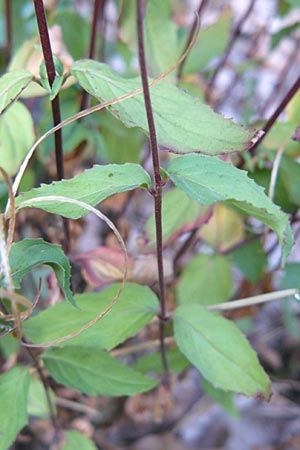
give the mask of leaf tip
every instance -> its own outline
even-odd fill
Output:
[[[269,402],[271,399],[273,394],[270,387],[269,388],[267,392],[259,392],[255,395],[255,399]]]

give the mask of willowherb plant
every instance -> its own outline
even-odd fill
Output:
[[[5,356],[26,349],[31,362],[23,365],[17,360],[0,375],[0,450],[8,449],[21,429],[29,422],[31,396],[45,397],[58,446],[66,450],[72,447],[72,442],[81,442],[81,449],[95,447],[84,436],[72,431],[61,434],[55,408],[55,392],[50,388],[49,379],[88,395],[131,396],[163,386],[171,391],[171,381],[174,377],[174,359],[181,371],[191,364],[197,368],[203,377],[205,391],[231,397],[234,392],[267,400],[272,396],[270,380],[246,338],[234,322],[223,317],[223,311],[297,295],[299,286],[229,302],[233,291],[232,267],[234,263],[251,281],[260,277],[266,264],[255,259],[263,249],[266,228],[257,233],[248,217],[256,219],[274,232],[281,247],[283,267],[294,243],[288,212],[296,218],[300,202],[294,191],[293,177],[285,190],[290,193],[281,210],[254,179],[245,172],[226,160],[239,154],[243,161],[259,146],[299,87],[298,79],[262,130],[244,128],[216,113],[197,95],[191,95],[186,90],[196,91],[197,85],[188,87],[188,75],[203,71],[212,57],[224,55],[212,76],[207,75],[206,99],[211,99],[218,74],[226,61],[254,2],[231,35],[230,30],[231,12],[225,11],[211,28],[199,30],[199,16],[195,20],[190,35],[180,36],[179,27],[171,18],[172,1],[149,0],[124,3],[119,25],[126,34],[132,21],[136,20],[136,37],[123,42],[132,57],[138,51],[140,76],[122,76],[107,64],[94,60],[97,14],[103,22],[105,2],[95,0],[89,59],[76,59],[66,74],[60,60],[53,56],[43,1],[35,0],[34,5],[43,57],[39,75],[16,65],[15,59],[0,80],[0,160],[3,183],[8,192],[0,223],[1,283],[0,290],[1,348]],[[144,282],[136,283],[135,258],[127,253],[125,240],[112,221],[95,207],[115,194],[145,190],[153,200],[153,214],[145,226],[145,248],[150,253],[156,252],[157,282],[151,290]],[[116,143],[141,147],[141,130],[149,139],[152,169],[148,171],[148,164],[140,164],[140,156],[133,158],[129,148],[120,148],[129,161],[109,160],[110,141],[101,155],[102,162],[69,179],[64,176],[62,129],[72,126],[81,143],[89,139],[96,126],[83,119],[93,113],[98,117],[102,139],[108,133],[122,136]],[[97,270],[110,285],[99,292],[74,294],[70,287],[71,269],[68,257],[75,261],[70,244],[70,221],[84,217],[89,211],[103,220],[114,233],[121,248],[97,261],[101,251],[87,254],[83,267],[86,280],[97,286]],[[64,248],[40,238],[26,238],[13,242],[19,212],[32,207],[64,218]],[[54,134],[57,181],[18,193],[33,153]],[[39,265],[49,265],[54,272],[64,300],[37,312],[42,286],[38,287],[35,299],[30,301],[22,291],[22,280]],[[32,115],[20,99],[25,94],[34,98],[37,84],[44,96],[49,95],[54,124],[35,141]],[[132,368],[117,357],[126,353],[137,353],[152,345],[160,348],[157,376],[152,379],[143,368],[143,358]],[[125,342],[153,321],[158,323],[158,341],[128,346]],[[198,235],[210,246],[210,253],[194,254],[183,269],[177,263]],[[61,121],[61,103],[70,96],[75,106],[79,87],[83,92],[80,111]],[[294,159],[299,153],[298,143],[287,156],[282,156],[282,170],[298,173],[299,165]],[[167,282],[165,248],[169,248],[176,271],[168,270],[168,276],[176,287],[176,304],[167,301],[172,288]],[[271,178],[275,189],[280,161],[278,157]],[[60,22],[65,14],[58,9],[49,20]],[[223,37],[217,45],[211,45],[212,31]],[[95,103],[84,110],[90,95]],[[211,48],[206,57],[202,47],[209,44]],[[10,413],[12,403],[18,413],[13,418]],[[267,150],[263,160],[274,161]],[[197,12],[204,14],[204,1]],[[254,267],[246,268],[247,258]],[[11,54],[8,39],[6,55]],[[33,347],[42,350],[37,357]],[[87,266],[90,256],[96,260]],[[6,20],[12,20],[7,9]],[[92,135],[99,140],[98,132]]]

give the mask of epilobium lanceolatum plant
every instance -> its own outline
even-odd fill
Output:
[[[53,440],[60,449],[82,448],[96,448],[89,439],[74,431],[62,432],[62,423],[56,410],[58,385],[62,385],[90,396],[133,396],[150,391],[157,395],[162,387],[172,400],[172,386],[176,381],[176,375],[191,365],[199,370],[207,394],[229,399],[233,392],[269,401],[272,392],[270,380],[247,339],[234,321],[224,317],[224,311],[297,294],[298,285],[292,285],[286,272],[284,290],[266,293],[235,301],[239,283],[232,273],[233,267],[249,285],[258,283],[269,269],[264,248],[269,234],[281,250],[282,269],[294,243],[289,213],[297,226],[299,201],[299,143],[297,139],[299,98],[293,98],[299,87],[298,79],[269,120],[246,128],[214,111],[204,100],[213,101],[217,94],[217,75],[223,68],[251,10],[232,28],[232,11],[226,8],[211,26],[199,30],[199,16],[189,32],[179,24],[180,9],[177,2],[159,0],[115,2],[115,17],[106,6],[108,2],[94,0],[91,28],[86,16],[75,15],[71,2],[35,2],[6,2],[2,14],[7,30],[0,88],[0,150],[2,210],[0,228],[1,275],[0,295],[2,373],[0,377],[0,450],[8,449],[31,416],[50,419],[53,426]],[[103,221],[113,233],[103,232],[102,241],[79,251],[76,246],[83,219],[88,213]],[[115,21],[118,37],[107,43],[104,38],[105,22]],[[20,25],[25,6],[32,12],[24,26]],[[289,102],[288,118],[284,123],[278,117]],[[199,4],[199,14],[204,14],[209,5]],[[122,61],[120,71],[111,67]],[[248,55],[254,66],[260,64]]]

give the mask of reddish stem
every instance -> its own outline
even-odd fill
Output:
[[[300,88],[300,76],[299,76],[291,88],[281,102],[269,119],[263,128],[264,134],[251,148],[250,150],[252,155],[253,155],[254,151],[266,136],[282,112],[286,107]]]
[[[55,79],[56,73],[52,50],[50,40],[46,18],[44,7],[43,0],[34,0],[34,4],[41,44],[48,78],[51,88]],[[63,158],[62,135],[62,130],[60,129],[55,132],[54,140],[55,138],[55,145],[56,167],[58,180],[64,179],[64,165]],[[60,102],[59,93],[51,103],[53,122],[54,126],[58,125],[61,121]],[[64,238],[63,247],[65,252],[69,254],[70,236],[68,223],[67,219],[63,219],[65,237]]]
[[[104,11],[106,0],[94,0],[94,4],[93,15],[91,30],[90,40],[88,54],[88,59],[93,59],[95,54],[96,42],[97,30],[99,22],[101,24],[102,32],[102,38],[104,41],[103,25]],[[88,105],[88,95],[87,91],[83,91],[80,107],[80,111],[86,109]]]
[[[159,285],[160,307],[160,347],[164,372],[163,380],[165,384],[169,384],[169,370],[166,356],[165,337],[165,324],[167,319],[166,314],[166,302],[164,276],[163,255],[162,224],[162,190],[163,182],[160,175],[160,166],[159,153],[152,107],[150,95],[145,57],[143,29],[143,19],[142,14],[143,0],[137,0],[136,4],[137,16],[137,26],[138,46],[139,60],[141,75],[145,105],[148,124],[154,176],[154,187],[153,191],[155,215],[156,233],[156,243]]]

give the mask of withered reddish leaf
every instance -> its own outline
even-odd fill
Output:
[[[75,260],[81,264],[83,275],[88,284],[94,287],[100,287],[105,284],[117,281],[123,279],[125,259],[123,251],[121,250],[102,246],[90,251],[82,253],[76,256]],[[128,259],[128,277],[132,273],[134,262],[130,256]]]
[[[124,272],[124,253],[118,249],[103,246],[90,251],[82,253],[76,256],[75,260],[81,264],[83,276],[86,281],[90,286],[99,288],[106,284],[121,280]],[[158,277],[156,256],[152,255],[141,255],[136,258],[128,257],[128,276],[126,280],[144,284],[150,284],[157,281]],[[172,261],[168,258],[164,258],[165,278],[172,278],[173,274]]]

